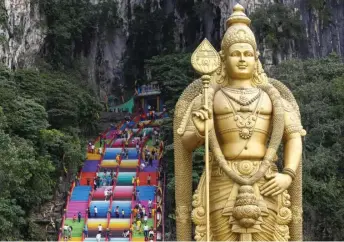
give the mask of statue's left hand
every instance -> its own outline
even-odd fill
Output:
[[[275,177],[274,177],[269,181],[265,184],[260,187],[261,193],[262,195],[267,196],[275,196],[281,193],[287,189],[290,185],[292,181],[292,179],[289,175],[280,173],[277,173]]]

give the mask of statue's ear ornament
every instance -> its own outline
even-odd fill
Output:
[[[258,59],[260,55],[260,53],[257,49],[256,54],[256,59]]]
[[[223,62],[225,57],[223,50],[220,50],[219,53],[222,63]]]

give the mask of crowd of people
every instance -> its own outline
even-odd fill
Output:
[[[65,223],[63,227],[63,231],[64,241],[66,242],[72,238],[72,234],[73,228],[71,225],[66,224]]]
[[[90,141],[88,144],[88,153],[97,154],[103,155],[103,147],[105,146],[105,142],[101,137],[100,139],[100,145],[97,149],[95,146],[95,144]]]
[[[126,237],[130,236],[130,233],[136,232],[144,235],[146,241],[154,239],[154,228],[148,224],[148,218],[154,218],[156,211],[153,205],[153,201],[150,199],[146,208],[141,204],[140,197],[140,193],[136,186],[140,186],[140,178],[134,176],[132,179],[132,183],[134,187],[133,195],[136,202],[135,208],[132,208],[130,216],[133,218],[133,222],[129,230],[124,230],[122,236]],[[153,143],[153,148],[149,149],[148,145],[142,149],[143,154],[141,154],[141,148],[146,136],[146,130],[137,140],[133,139],[134,144],[138,156],[142,155],[140,168],[142,172],[146,166],[154,167],[153,160],[159,160],[159,149],[161,134],[158,128],[154,128],[151,136]],[[117,175],[114,169],[108,169],[104,168],[102,172],[96,172],[96,175],[93,180],[93,187],[95,192],[100,186],[112,186],[116,184],[117,180]],[[122,159],[128,159],[129,155],[128,143],[133,133],[132,127],[129,127],[129,120],[127,117],[125,120],[128,126],[121,132],[115,132],[113,139],[114,138],[122,138],[123,140],[121,153],[116,154],[116,161],[119,166]],[[98,154],[103,155],[103,149],[106,139],[105,135],[101,135],[99,140],[100,144],[99,148],[97,149],[94,142],[88,142],[88,152],[93,154],[97,153]],[[65,241],[67,241],[72,238],[72,231],[73,229],[71,225],[65,224],[63,227],[63,233]],[[111,234],[109,229],[107,229],[104,234],[101,223],[98,227],[98,232],[96,238],[99,242],[103,236],[109,239]],[[116,206],[113,211],[115,218],[125,218],[126,216],[125,210],[120,208],[119,206]],[[89,219],[90,217],[98,218],[98,209],[95,205],[92,209],[93,211],[93,217],[91,213],[91,208],[85,209]],[[112,195],[112,188],[106,188],[104,191],[104,197],[105,201],[109,201]],[[147,117],[154,120],[156,117],[154,108],[148,106],[149,111]],[[73,222],[81,222],[81,212],[79,212],[73,216]],[[151,174],[148,174],[146,182],[148,186],[152,185],[152,178]],[[88,227],[85,223],[83,230],[85,237],[88,237]],[[80,185],[80,179],[76,175],[76,186]],[[158,188],[156,190],[157,202],[160,202],[161,197],[157,193]],[[87,185],[91,185],[91,179],[87,178]],[[98,165],[98,171],[100,171],[100,165]],[[111,210],[107,211],[111,214]]]
[[[155,210],[151,198],[148,202],[147,208],[141,204],[140,200],[131,211],[133,221],[130,230],[124,230],[123,235],[123,237],[127,237],[132,233],[135,231],[140,234],[142,234],[143,232],[146,242],[149,238],[151,241],[154,237],[154,233],[153,226],[149,227],[148,222],[148,218],[154,218],[155,212]]]
[[[102,236],[104,236],[109,242],[111,239],[111,232],[109,228],[106,229],[104,233],[103,230],[103,228],[101,224],[99,224],[98,227],[98,232],[96,236],[96,241],[99,242],[101,241]],[[87,229],[86,225],[85,224],[84,233],[85,233],[85,228]],[[86,236],[86,233],[85,235],[86,239],[88,236]]]
[[[114,169],[104,169],[104,171],[102,172],[96,172],[96,176],[94,179],[94,191],[96,191],[98,187],[105,186],[112,186],[116,183],[117,179],[117,175],[114,171]]]
[[[158,113],[155,107],[150,105],[147,106],[148,111],[146,112],[143,111],[141,107],[139,111],[140,113],[140,119],[141,121],[150,120],[156,120],[160,118],[161,113]],[[166,113],[167,111],[166,105],[163,105],[163,113]]]

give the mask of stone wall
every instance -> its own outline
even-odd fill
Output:
[[[118,16],[122,19],[120,28],[95,33],[92,38],[89,50],[80,57],[85,66],[84,70],[87,74],[89,83],[101,97],[111,92],[111,87],[125,81],[123,77],[123,65],[127,49],[127,41],[131,33],[129,26],[134,17],[133,12],[134,6],[138,4],[143,5],[147,0],[115,0],[118,5]],[[166,15],[173,14],[175,18],[174,40],[176,51],[193,49],[205,36],[218,48],[225,29],[225,23],[232,10],[237,1],[244,6],[249,14],[263,4],[274,2],[274,0],[203,0],[203,8],[202,13],[199,17],[199,24],[195,27],[190,24],[193,16],[188,15],[198,0],[150,0],[155,8],[161,8]],[[44,17],[40,14],[37,4],[32,4],[31,0],[0,0],[2,10],[5,14],[5,20],[0,23],[0,37],[1,45],[0,52],[1,62],[9,68],[26,67],[32,66],[37,55],[44,43],[45,32]],[[320,57],[325,56],[332,52],[336,52],[344,57],[344,14],[344,2],[340,0],[332,0],[324,1],[324,5],[329,12],[330,21],[323,21],[320,9],[310,8],[309,0],[279,0],[281,2],[299,10],[304,28],[306,39],[302,49],[298,50],[291,49],[289,54],[277,54],[277,58],[272,58],[273,53],[268,46],[263,46],[262,56],[266,65],[273,65],[277,62],[296,56],[292,53],[298,53],[298,57]],[[94,4],[98,4],[100,0],[89,0]]]

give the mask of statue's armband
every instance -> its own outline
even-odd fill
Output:
[[[302,126],[301,121],[296,109],[287,101],[283,99],[284,115],[285,123],[283,139],[286,141],[293,138],[300,137],[299,135],[304,136],[306,132],[305,131]]]

